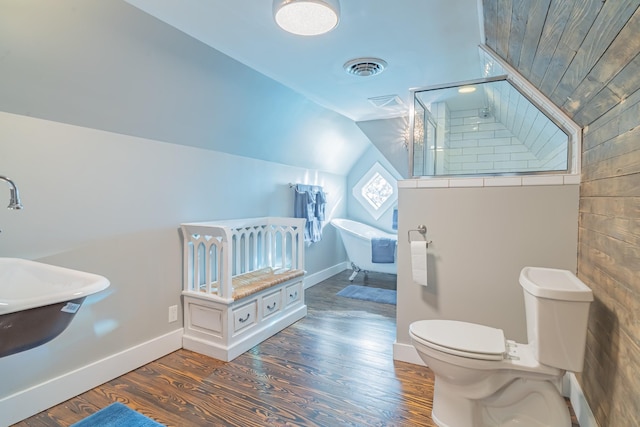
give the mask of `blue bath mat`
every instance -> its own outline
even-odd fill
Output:
[[[338,296],[375,302],[396,305],[397,295],[396,290],[385,289],[356,285],[349,285],[339,292],[337,294]]]
[[[163,427],[162,425],[120,403],[113,403],[73,425],[70,427]]]

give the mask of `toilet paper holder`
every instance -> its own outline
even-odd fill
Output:
[[[427,248],[432,242],[431,240],[427,241],[426,235],[427,231],[427,227],[424,225],[418,225],[417,229],[412,229],[408,230],[408,242],[411,243],[411,234],[412,232],[416,232],[420,233],[425,241]]]

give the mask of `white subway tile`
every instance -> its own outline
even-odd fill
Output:
[[[484,179],[479,177],[477,178],[452,178],[449,183],[449,187],[480,187],[484,186]]]
[[[470,172],[474,171],[476,172],[480,171],[484,171],[486,173],[487,171],[491,171],[493,168],[493,162],[470,162],[468,163],[463,163],[463,170]]]
[[[507,170],[512,171],[520,171],[525,169],[528,167],[528,163],[525,161],[516,161],[511,160],[507,161],[495,162],[496,169],[503,171]]]
[[[467,147],[463,148],[463,152],[465,155],[476,154],[493,154],[494,152],[494,148],[490,146],[489,147],[483,146],[479,147]]]
[[[528,152],[523,152],[521,153],[513,153],[509,156],[511,156],[511,160],[537,160],[537,158],[532,153]]]
[[[478,146],[478,142],[479,141],[470,139],[466,140],[462,139],[464,140],[452,141],[451,142],[450,146],[455,148],[466,147],[476,147]]]
[[[489,187],[490,186],[521,186],[522,182],[521,177],[494,177],[490,178],[484,178],[484,185]]]
[[[500,123],[492,122],[490,123],[480,123],[479,126],[479,130],[482,131],[497,131],[504,130],[504,126]]]
[[[458,163],[474,162],[478,161],[478,156],[476,155],[450,155],[448,157],[451,162]]]
[[[508,154],[497,154],[493,153],[491,154],[479,154],[477,157],[477,161],[482,162],[504,161],[509,161],[510,159],[510,155]]]
[[[497,153],[516,153],[529,152],[528,148],[522,145],[507,145],[503,146],[496,146],[493,150]]]
[[[479,126],[480,122],[480,118],[478,116],[475,116],[471,117],[464,117],[463,120],[464,124],[467,125],[472,125]]]
[[[494,143],[494,145],[498,146],[505,145],[521,145],[519,141],[515,138],[506,137],[502,138],[495,138],[493,139]]]
[[[465,124],[463,125],[455,126],[451,126],[450,131],[451,134],[458,133],[470,133],[475,132],[479,129],[477,124]]]
[[[514,136],[513,135],[509,130],[505,129],[501,130],[496,130],[495,132],[495,136],[496,138],[509,137],[509,138]]]
[[[523,185],[561,185],[565,182],[562,175],[542,175],[540,176],[523,176],[522,181]]]
[[[491,139],[495,137],[495,135],[494,131],[482,131],[484,132],[477,131],[479,132],[468,133],[464,133],[464,137],[467,138],[487,139]]]
[[[399,180],[397,183],[398,188],[416,188],[418,180],[414,179],[406,179],[404,180]]]
[[[420,179],[417,183],[417,188],[445,188],[449,186],[449,180],[447,179]]]

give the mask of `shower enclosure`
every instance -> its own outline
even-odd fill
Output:
[[[545,112],[543,107],[522,92],[506,74],[476,80],[412,90],[413,103],[410,120],[410,169],[412,177],[448,176],[509,175],[551,173],[569,173],[571,166],[571,149],[570,132],[564,129],[561,123]]]

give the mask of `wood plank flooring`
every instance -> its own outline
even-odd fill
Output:
[[[307,290],[305,295],[309,313],[306,317],[230,362],[222,362],[187,350],[179,350],[21,422],[14,427],[69,426],[117,400],[166,426],[240,426],[244,427],[287,426],[336,427],[341,426],[387,426],[436,427],[430,417],[433,393],[433,375],[428,368],[392,360],[392,345],[395,339],[395,306],[339,297],[334,295],[348,285],[349,271],[345,271]],[[394,290],[396,284],[394,275],[370,273],[366,280],[361,272],[353,283]]]
[[[68,426],[117,400],[167,426],[419,426],[434,427],[430,417],[433,383],[432,373],[426,368],[392,360],[392,345],[395,339],[395,306],[334,296],[347,285],[350,271],[345,271],[307,290],[308,316],[227,364],[183,349],[177,351],[19,423],[15,427]],[[370,273],[366,285],[384,288],[396,288],[395,275]],[[354,279],[354,284],[365,284],[362,272]]]

